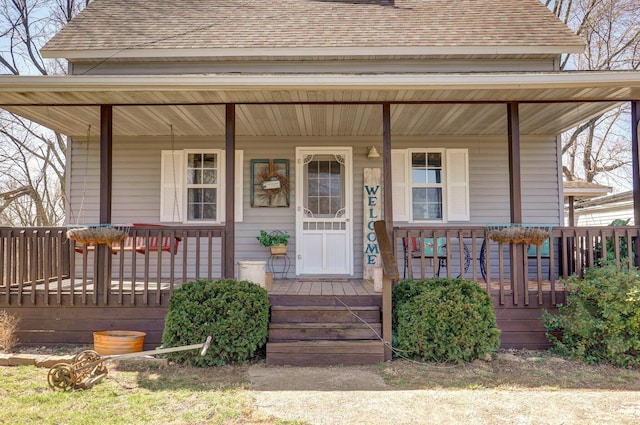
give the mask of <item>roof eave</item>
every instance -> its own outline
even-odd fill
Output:
[[[296,48],[292,47],[272,48],[257,47],[253,48],[183,49],[126,49],[89,49],[81,50],[44,48],[40,51],[44,58],[64,58],[70,60],[139,59],[162,58],[227,58],[238,57],[249,58],[272,57],[311,57],[354,56],[368,57],[373,56],[499,56],[534,56],[539,55],[550,56],[572,53],[582,53],[585,48],[584,44],[577,45],[555,46],[437,46],[415,47],[366,47]]]

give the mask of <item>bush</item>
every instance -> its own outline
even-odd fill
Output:
[[[571,358],[580,359],[590,364],[594,363],[609,362],[618,366],[640,366],[640,276],[636,270],[619,269],[612,265],[607,265],[603,267],[587,269],[583,280],[573,276],[567,283],[569,292],[565,305],[559,307],[557,316],[545,312],[543,319],[548,338],[553,345],[553,351]]]
[[[5,311],[3,309],[0,313],[0,352],[11,353],[18,341],[16,334],[18,327],[19,319]]]
[[[200,356],[199,349],[172,353],[168,356],[178,362],[199,366],[213,366],[236,362],[242,363],[255,356],[256,352],[266,343],[268,332],[269,300],[266,290],[251,282],[225,279],[217,281],[195,280],[184,285],[172,294],[162,339],[164,347],[173,347],[201,343],[211,334],[212,342],[206,356]]]
[[[426,361],[433,361],[459,363],[483,357],[499,348],[500,342],[493,303],[487,292],[473,282],[459,279],[430,279],[413,281],[407,280],[401,282],[393,288],[394,315],[393,319],[397,340],[397,348],[407,356],[414,356]]]

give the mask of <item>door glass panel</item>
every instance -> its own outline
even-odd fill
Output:
[[[344,165],[339,162],[333,155],[317,155],[305,166],[305,207],[316,217],[334,217],[338,211],[344,208]]]

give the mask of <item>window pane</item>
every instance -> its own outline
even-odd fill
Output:
[[[441,167],[441,153],[429,153],[428,156],[428,167],[430,168],[437,167]]]
[[[187,172],[187,184],[194,184],[196,180],[196,171],[191,169],[188,169]]]
[[[188,167],[191,168],[200,168],[201,160],[201,154],[196,154],[190,153],[192,154],[188,154]]]
[[[217,168],[217,155],[215,154],[204,154],[203,157],[202,163],[202,167],[206,169],[213,169]]]
[[[433,219],[442,219],[442,189],[438,188],[427,188],[428,212],[428,218]]]
[[[428,170],[427,173],[427,182],[431,184],[436,184],[441,183],[441,170],[437,169],[438,170]]]
[[[412,167],[415,168],[422,168],[426,167],[426,154],[424,153],[412,153]]]
[[[328,197],[320,197],[318,200],[318,204],[319,214],[323,215],[327,215],[330,214],[330,198]]]
[[[307,208],[315,215],[319,214],[318,207],[318,199],[317,197],[313,197],[308,199],[308,204]]]
[[[188,202],[191,203],[198,203],[202,202],[202,189],[197,189],[192,188],[188,189]]]
[[[216,205],[214,204],[203,204],[202,213],[202,219],[209,220],[215,220],[216,218]]]
[[[410,171],[412,175],[411,180],[413,184],[423,184],[427,183],[426,174],[426,169],[424,168],[414,168]]]
[[[330,168],[330,162],[328,161],[318,161],[318,165],[319,173],[325,177],[328,175]]]
[[[214,170],[206,170],[202,171],[202,183],[205,184],[216,184],[217,182],[217,172]]]
[[[210,203],[215,204],[217,201],[216,194],[217,196],[217,189],[210,188],[208,189],[203,189],[203,201],[206,203]]]
[[[188,218],[189,220],[198,219],[200,218],[200,205],[198,204],[188,204]]]

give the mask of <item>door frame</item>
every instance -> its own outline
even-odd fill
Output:
[[[295,254],[296,266],[296,275],[302,275],[302,247],[304,242],[303,233],[303,208],[304,184],[303,159],[306,154],[320,155],[343,155],[345,158],[345,200],[344,205],[346,221],[346,235],[347,268],[347,272],[343,275],[353,276],[354,272],[353,223],[354,223],[353,192],[353,148],[350,146],[297,146],[295,152],[296,164],[295,171],[296,175],[295,204],[296,252]]]

